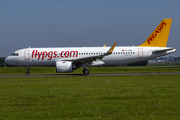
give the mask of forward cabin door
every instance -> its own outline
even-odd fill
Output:
[[[138,58],[143,58],[143,48],[138,48]]]
[[[30,50],[25,50],[24,53],[24,60],[30,60]]]

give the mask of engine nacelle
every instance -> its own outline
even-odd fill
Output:
[[[64,61],[56,61],[56,72],[59,73],[72,72],[73,71],[73,67],[72,62]]]

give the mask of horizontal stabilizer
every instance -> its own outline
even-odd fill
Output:
[[[168,48],[168,49],[157,50],[153,51],[153,53],[158,54],[169,51],[174,50],[176,53],[176,49],[172,48]]]

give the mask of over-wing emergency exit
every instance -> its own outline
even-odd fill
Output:
[[[130,46],[124,47],[116,46],[116,41],[111,47],[107,47],[107,44],[102,47],[70,47],[36,48],[29,48],[21,49],[16,51],[5,59],[5,63],[9,65],[23,67],[27,67],[27,71],[26,74],[28,75],[30,74],[29,69],[30,71],[30,67],[50,67],[55,66],[56,68],[56,72],[61,73],[71,72],[76,69],[80,67],[84,67],[83,73],[87,75],[90,71],[86,68],[92,66],[112,65],[116,65],[127,64],[146,60],[154,58],[176,52],[176,49],[170,47],[166,47],[170,30],[172,19],[163,19],[162,21],[156,28],[144,43],[138,46]]]

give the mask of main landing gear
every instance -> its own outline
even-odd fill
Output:
[[[86,76],[87,75],[89,74],[89,70],[88,69],[84,69],[83,72]]]
[[[26,75],[30,75],[30,71],[29,73],[30,70],[30,67],[27,67],[27,70]]]
[[[83,64],[80,66],[84,68],[83,73],[86,75],[90,74],[89,73],[89,69],[88,71],[86,64]]]

